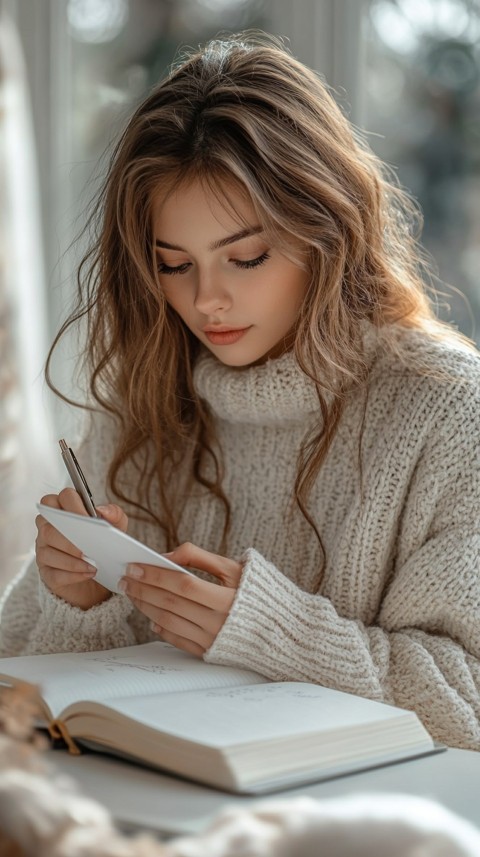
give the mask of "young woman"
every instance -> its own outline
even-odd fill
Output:
[[[152,566],[130,566],[118,595],[105,591],[77,550],[39,516],[35,559],[4,596],[1,630],[2,654],[94,650],[161,638],[205,660],[253,669],[275,680],[307,680],[416,710],[434,737],[449,744],[480,749],[480,456],[480,359],[473,347],[435,317],[426,295],[412,227],[414,211],[366,145],[358,139],[321,81],[273,40],[244,37],[212,42],[183,61],[138,107],[115,150],[99,208],[99,238],[80,271],[80,306],[67,325],[86,317],[93,414],[91,430],[78,455],[106,519],[130,533],[199,573],[192,578]],[[81,501],[72,489],[42,498],[44,503],[82,513]]]

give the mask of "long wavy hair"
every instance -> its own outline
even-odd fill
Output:
[[[199,483],[223,502],[225,513],[220,552],[224,549],[230,525],[230,505],[222,487],[223,465],[208,407],[198,396],[193,383],[193,369],[200,344],[167,303],[158,284],[152,232],[152,201],[180,181],[200,180],[225,198],[232,183],[247,194],[269,239],[294,257],[300,247],[308,269],[309,283],[299,316],[293,348],[300,367],[316,385],[323,427],[307,438],[298,452],[297,474],[292,496],[322,542],[307,508],[308,497],[344,410],[347,390],[366,381],[368,370],[362,343],[362,328],[368,323],[388,334],[394,324],[418,330],[438,339],[461,338],[453,329],[437,320],[428,296],[423,263],[417,240],[420,220],[417,209],[358,133],[354,131],[320,78],[293,57],[277,38],[246,33],[209,42],[203,49],[183,57],[138,107],[113,151],[107,177],[87,227],[94,225],[96,238],[78,270],[78,304],[57,335],[47,361],[47,381],[55,391],[49,367],[53,350],[66,329],[83,319],[87,326],[84,359],[94,406],[113,412],[121,425],[108,474],[109,489],[138,516],[151,516],[164,530],[169,548],[176,546],[179,506],[172,497],[172,471],[180,461],[190,461],[190,484]],[[120,474],[128,461],[136,464],[137,484],[126,486]]]

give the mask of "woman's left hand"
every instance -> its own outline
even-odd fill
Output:
[[[128,566],[126,576],[121,579],[119,587],[143,614],[150,619],[152,628],[162,639],[183,650],[199,657],[211,646],[229,614],[242,573],[242,565],[235,561],[215,554],[189,543],[184,543],[166,556],[179,565],[197,569],[217,577],[218,584],[206,581],[194,576],[157,566],[142,564]]]

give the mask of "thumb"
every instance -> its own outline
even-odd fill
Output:
[[[128,517],[121,507],[115,504],[108,504],[106,505],[100,505],[96,507],[97,512],[109,523],[124,532],[126,532],[128,525]]]
[[[218,578],[221,582],[227,585],[237,585],[241,574],[242,568],[241,564],[229,558],[224,557],[206,550],[188,542],[180,545],[173,551],[166,555],[175,562],[183,566],[191,567],[211,574]]]

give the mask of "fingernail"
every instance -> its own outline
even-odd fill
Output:
[[[128,583],[125,579],[121,578],[117,585],[117,589],[121,591],[121,592],[125,592],[127,588]]]
[[[174,551],[169,551],[171,552],[165,552],[162,554],[166,557],[171,557],[174,553]]]
[[[126,574],[130,577],[137,579],[143,578],[144,574],[144,569],[137,565],[133,564],[129,564],[126,570]]]
[[[98,569],[94,566],[90,564],[88,564],[87,567],[88,572],[93,573],[91,574],[96,574],[97,570]]]
[[[96,506],[97,511],[98,511],[103,514],[109,515],[113,514],[114,509],[113,505],[109,504],[105,505],[102,505]]]

